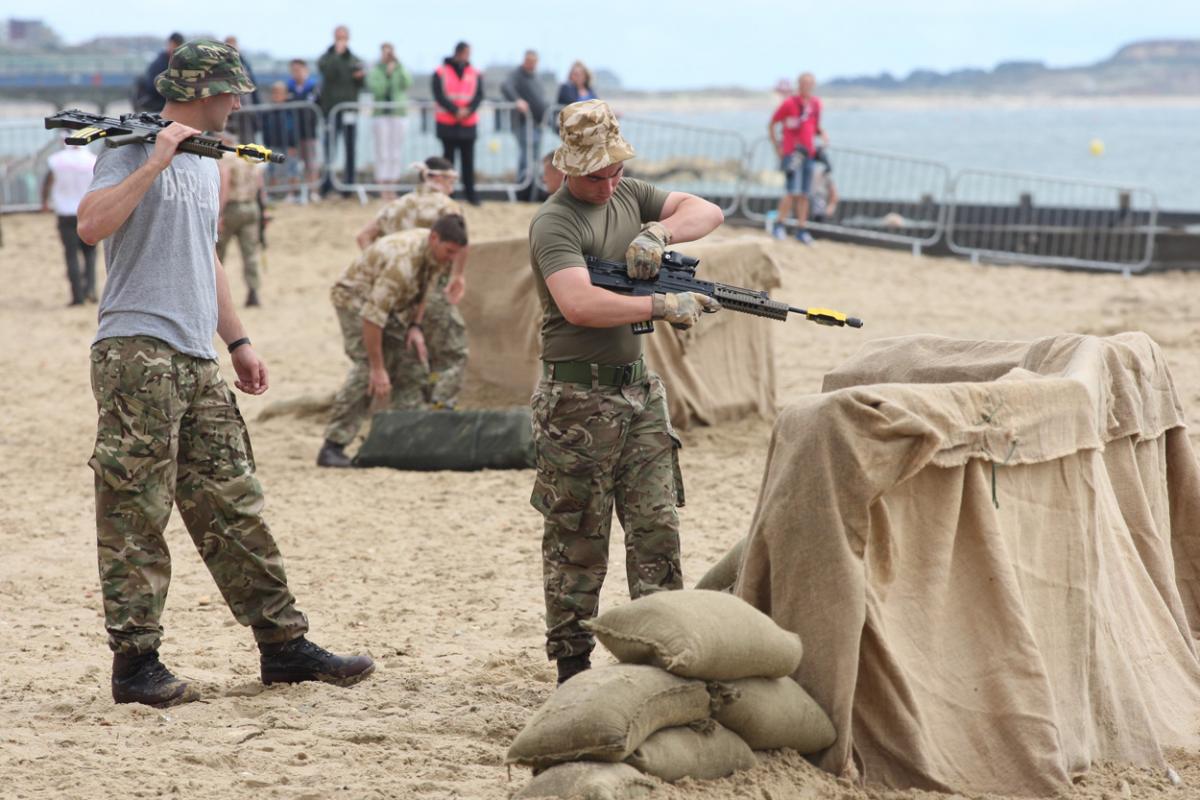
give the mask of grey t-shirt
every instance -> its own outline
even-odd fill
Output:
[[[144,335],[161,339],[182,353],[214,360],[217,356],[212,344],[218,320],[214,252],[219,204],[219,173],[216,160],[189,154],[177,154],[169,167],[159,174],[131,215],[106,243],[107,282],[99,307],[99,327],[94,342],[110,337]],[[153,145],[135,144],[102,151],[97,161],[89,192],[117,185],[145,162]]]

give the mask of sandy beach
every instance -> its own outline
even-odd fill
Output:
[[[271,373],[271,389],[263,398],[239,397],[268,499],[266,514],[285,556],[290,582],[318,643],[335,650],[369,652],[379,665],[372,679],[350,690],[323,685],[263,688],[252,637],[232,619],[175,514],[166,533],[176,558],[162,653],[165,663],[201,686],[204,701],[168,710],[113,705],[96,567],[92,472],[87,466],[95,431],[95,407],[89,386],[88,347],[95,330],[95,306],[71,309],[53,215],[6,216],[3,220],[0,362],[8,379],[0,385],[0,453],[0,650],[10,656],[0,683],[0,795],[13,798],[186,797],[504,798],[528,782],[527,770],[507,770],[502,760],[512,739],[555,686],[543,649],[539,514],[528,504],[533,472],[409,473],[387,470],[325,471],[314,466],[324,420],[291,416],[256,419],[267,403],[336,389],[347,368],[327,288],[354,254],[353,234],[376,208],[339,200],[308,207],[278,206],[270,228],[262,307],[242,316]],[[1165,273],[1136,278],[987,265],[825,242],[810,248],[782,241],[771,244],[783,265],[783,300],[843,309],[867,320],[864,331],[825,328],[795,320],[773,325],[780,403],[820,389],[821,376],[871,339],[923,332],[963,338],[1028,339],[1061,332],[1101,334],[1144,329],[1162,346],[1192,420],[1200,410],[1200,365],[1193,353],[1200,330],[1200,274]],[[748,419],[718,428],[693,428],[684,434],[683,467],[689,503],[682,511],[684,579],[690,587],[746,530],[757,498],[771,422]],[[942,795],[861,788],[820,772],[795,754],[775,753],[752,770],[718,781],[660,787],[654,798],[934,798]],[[1184,785],[1173,786],[1163,771],[1099,764],[1067,794],[1074,799],[1184,797],[1200,794],[1200,755],[1176,751],[1169,756]],[[467,210],[473,240],[523,235],[534,206],[493,203]],[[603,605],[627,601],[619,526],[615,525],[612,559]],[[245,296],[238,255],[228,264],[235,298]],[[465,404],[480,406],[487,392],[468,385]]]

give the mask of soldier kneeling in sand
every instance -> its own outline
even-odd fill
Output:
[[[454,408],[464,380],[468,355],[468,346],[465,321],[457,307],[465,291],[465,251],[454,260],[450,271],[442,274],[428,292],[422,324],[428,350],[428,380],[421,382],[424,405],[434,408]],[[412,192],[385,205],[371,221],[358,232],[355,240],[363,250],[382,236],[416,228],[429,229],[444,214],[463,214],[460,204],[450,198],[457,180],[457,173],[449,161],[440,157],[432,157],[414,165],[422,181]],[[408,369],[415,370],[415,355],[406,350],[397,357],[413,360]]]
[[[428,379],[428,351],[422,323],[428,291],[467,249],[467,226],[461,215],[450,214],[440,217],[429,231],[420,228],[387,235],[367,247],[344,272],[330,292],[342,331],[345,351],[353,365],[335,399],[331,420],[325,431],[325,440],[316,460],[319,467],[350,467],[353,463],[343,450],[355,437],[373,404],[387,404],[394,408],[423,407],[423,385]],[[417,358],[406,355],[410,348]]]

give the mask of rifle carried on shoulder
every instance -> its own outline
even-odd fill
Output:
[[[749,289],[696,279],[695,272],[700,260],[669,250],[663,256],[659,273],[654,280],[639,280],[628,277],[626,262],[612,262],[589,256],[585,260],[592,284],[618,293],[645,297],[656,293],[674,293],[693,292],[717,299],[724,309],[782,321],[786,321],[789,313],[801,314],[810,321],[829,326],[862,328],[864,324],[862,320],[831,309],[819,308],[800,309],[771,299],[766,291]],[[635,334],[651,333],[654,329],[652,321],[633,323],[632,328]]]
[[[45,118],[46,129],[67,128],[79,131],[64,140],[70,145],[86,145],[103,138],[108,147],[117,147],[134,143],[154,143],[157,134],[171,122],[151,112],[136,112],[113,118],[72,109]],[[199,135],[188,138],[178,145],[178,151],[218,159],[227,151],[249,161],[283,163],[287,156],[254,143],[231,146],[214,137]]]

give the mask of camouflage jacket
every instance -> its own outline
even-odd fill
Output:
[[[228,170],[228,182],[224,187],[227,204],[238,203],[253,203],[257,200],[259,171],[263,166],[251,163],[231,153],[224,153],[223,160],[229,161]]]
[[[365,320],[381,327],[388,327],[389,320],[403,323],[424,297],[429,286],[449,265],[436,262],[429,250],[427,229],[414,229],[384,236],[367,247],[346,269],[331,289],[331,299],[335,307],[358,313]]]
[[[421,184],[415,190],[390,203],[380,210],[376,218],[376,223],[381,236],[415,228],[431,228],[438,218],[446,214],[463,214],[460,205],[442,192],[427,184]]]

